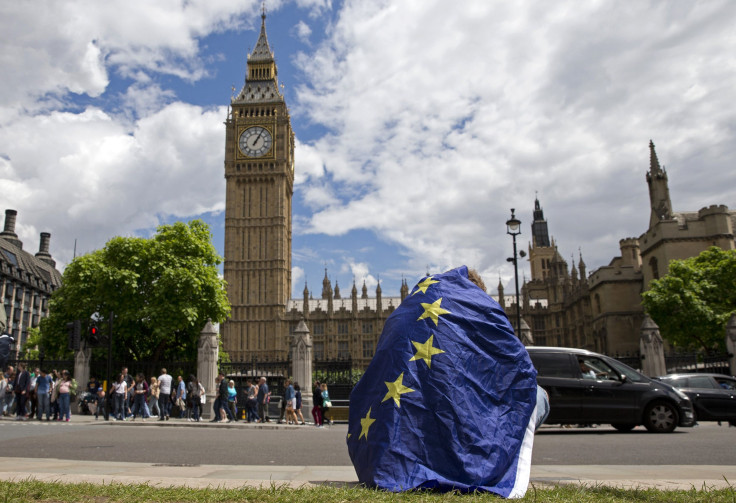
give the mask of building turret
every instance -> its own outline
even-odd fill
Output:
[[[328,299],[332,297],[332,290],[330,281],[328,277],[327,269],[325,267],[325,275],[323,280],[322,299]]]
[[[361,298],[363,299],[367,299],[368,297],[368,291],[365,280],[364,280],[362,288],[362,293]]]
[[[6,241],[22,250],[22,241],[19,240],[17,235],[15,232],[15,228],[17,215],[17,211],[12,209],[6,209],[6,215],[4,229],[0,234],[0,238],[4,238]]]
[[[55,268],[56,267],[56,263],[49,252],[50,238],[50,233],[46,232],[42,232],[40,235],[40,241],[39,252],[35,254],[35,257],[44,262]]]
[[[376,311],[379,315],[382,311],[382,290],[380,286],[380,278],[378,278],[378,283],[376,289],[376,302],[377,304]]]
[[[499,275],[499,280],[497,290],[498,288],[498,301],[501,307],[505,310],[505,304],[504,289],[501,278]]]
[[[309,291],[307,284],[306,280],[303,292],[303,316],[308,319],[310,310],[309,307],[309,300],[310,296]]]
[[[357,316],[358,307],[357,298],[358,293],[355,281],[355,279],[354,278],[353,285],[351,292],[351,302],[353,318]]]
[[[400,290],[400,294],[402,302],[405,300],[409,293],[409,289],[407,281],[403,278],[402,279],[402,285]]]
[[[550,247],[550,241],[547,222],[544,217],[543,211],[540,205],[538,198],[535,198],[535,205],[533,214],[534,216],[534,220],[532,224],[532,245],[536,247]]]
[[[587,280],[586,267],[586,265],[584,261],[583,262],[582,252],[583,251],[579,250],[579,263],[580,279],[584,281]]]
[[[670,199],[667,174],[664,168],[660,166],[653,142],[650,139],[650,169],[645,176],[649,187],[650,205],[651,209],[649,229],[653,228],[659,221],[672,219],[672,205]]]
[[[334,299],[341,299],[340,291],[337,279],[334,291]]]

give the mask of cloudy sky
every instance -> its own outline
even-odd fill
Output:
[[[297,136],[292,291],[299,297],[306,281],[318,296],[325,268],[346,294],[354,280],[373,289],[380,277],[384,295],[397,295],[403,275],[412,285],[421,275],[464,264],[478,268],[494,290],[499,274],[508,285],[514,273],[506,261],[512,247],[504,227],[513,206],[523,223],[521,245],[527,246],[536,193],[564,258],[581,251],[590,271],[617,255],[619,238],[641,235],[649,222],[649,205],[645,176],[649,161],[648,141],[652,139],[668,172],[674,210],[695,210],[717,202],[736,209],[736,1],[654,1],[468,1],[452,3],[435,0],[268,0],[267,31]],[[0,3],[0,207],[19,210],[17,230],[27,251],[37,252],[40,231],[52,232],[51,251],[61,268],[76,254],[97,249],[115,235],[150,235],[157,224],[200,217],[212,225],[215,244],[222,254],[224,237],[224,125],[232,88],[243,86],[246,55],[258,39],[260,0],[40,1]]]

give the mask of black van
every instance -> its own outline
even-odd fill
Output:
[[[531,359],[538,372],[537,381],[549,394],[551,411],[545,424],[610,424],[620,431],[629,431],[641,423],[651,432],[671,433],[677,426],[688,427],[693,426],[694,418],[692,404],[686,395],[673,387],[645,376],[615,359],[585,350],[570,348],[548,347],[526,347]]]

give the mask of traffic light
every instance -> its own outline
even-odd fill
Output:
[[[68,348],[75,351],[79,350],[81,345],[81,320],[76,320],[73,322],[67,323],[68,337]]]
[[[99,344],[99,329],[94,322],[90,326],[88,330],[88,340],[89,346],[94,347]]]

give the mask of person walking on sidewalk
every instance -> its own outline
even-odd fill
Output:
[[[186,417],[187,411],[187,403],[186,401],[187,397],[186,384],[180,374],[177,379],[176,404],[179,409],[179,418],[182,419]]]
[[[323,382],[321,385],[321,390],[322,404],[321,408],[322,414],[322,425],[327,417],[327,414],[332,406],[330,398],[328,393],[327,384]],[[333,425],[333,422],[330,414],[329,421],[329,425]]]
[[[313,407],[311,411],[314,421],[315,426],[320,427],[323,421],[322,410],[322,398],[320,382],[319,381],[315,381],[313,392]]]
[[[153,416],[158,417],[161,415],[159,404],[159,383],[156,377],[152,376],[150,381],[149,388],[149,395],[148,402],[150,414]]]
[[[295,410],[295,414],[297,415],[301,425],[305,425],[304,418],[302,412],[302,395],[300,386],[298,382],[294,382],[295,395],[296,405]]]
[[[165,368],[162,368],[161,372],[163,373],[158,377],[159,385],[159,405],[161,413],[159,420],[168,420],[170,415],[171,403],[172,377],[167,372]]]
[[[46,418],[47,422],[51,418],[50,395],[52,380],[48,375],[45,369],[41,369],[38,377],[36,381],[36,392],[38,405],[37,410],[37,418],[40,422],[45,412]]]
[[[18,421],[26,419],[26,403],[29,395],[31,378],[29,373],[26,369],[24,363],[18,363],[15,378],[13,384],[13,389],[16,396],[16,420]]]
[[[260,423],[270,422],[270,418],[268,416],[268,404],[270,400],[270,392],[265,377],[261,377],[259,383],[259,387],[257,396],[258,402],[258,413],[260,417]]]
[[[136,416],[139,414],[144,422],[149,416],[149,414],[146,405],[146,398],[148,391],[148,386],[142,373],[137,374],[132,392],[134,397],[133,408],[132,406],[133,421],[135,421]]]
[[[199,422],[201,414],[201,398],[204,393],[204,389],[196,377],[193,374],[189,376],[188,391],[188,395],[191,406],[190,410],[191,416],[187,419],[190,421]]]
[[[220,380],[218,390],[218,397],[220,401],[219,406],[220,420],[225,423],[229,422],[228,417],[229,412],[228,408],[229,388],[229,383],[222,371],[220,371],[219,378]]]
[[[60,378],[58,399],[60,412],[59,421],[64,421],[69,422],[71,417],[70,404],[70,396],[72,381],[70,374],[67,370],[62,370],[62,377]]]
[[[258,422],[259,418],[257,410],[258,408],[258,402],[257,397],[258,391],[258,387],[249,380],[246,380],[246,389],[243,391],[246,396],[247,422]]]
[[[115,420],[124,421],[126,418],[126,409],[127,383],[122,374],[118,374],[112,389],[113,405],[113,412]]]

